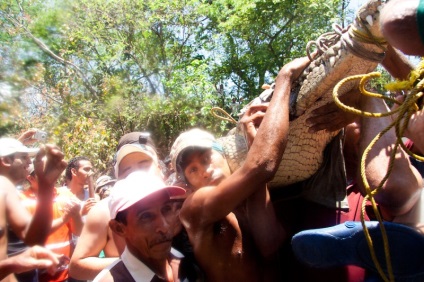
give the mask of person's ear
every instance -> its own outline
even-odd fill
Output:
[[[125,237],[125,225],[123,223],[116,221],[118,220],[112,219],[109,222],[109,226],[113,232],[122,237]]]
[[[76,176],[77,172],[76,168],[71,168],[71,172],[73,176]]]
[[[1,156],[0,161],[2,165],[2,166],[9,167],[12,165],[13,161],[11,157],[9,156],[4,156],[6,157],[2,157]]]
[[[35,180],[35,177],[30,174],[25,178],[29,181],[27,182],[33,183],[31,182]]]

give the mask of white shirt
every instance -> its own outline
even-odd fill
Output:
[[[130,253],[126,247],[123,253],[122,252],[121,259],[117,260],[99,273],[93,281],[93,282],[97,282],[112,268],[119,262],[122,261],[128,270],[135,281],[151,281],[155,274],[153,271],[142,262]]]

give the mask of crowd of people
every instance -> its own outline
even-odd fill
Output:
[[[174,142],[166,160],[160,160],[152,136],[145,132],[131,132],[120,137],[114,158],[113,175],[102,175],[93,180],[94,169],[91,159],[79,155],[66,162],[60,149],[53,145],[33,146],[35,130],[28,130],[17,138],[0,137],[0,280],[9,281],[274,281],[381,281],[381,276],[395,274],[389,280],[417,281],[424,278],[423,261],[418,250],[424,250],[424,237],[421,233],[421,200],[423,177],[402,147],[397,149],[390,175],[386,174],[397,139],[394,127],[386,133],[369,151],[365,166],[365,173],[370,186],[375,188],[384,180],[384,184],[373,199],[385,224],[393,260],[392,270],[383,260],[381,269],[373,264],[360,220],[363,213],[373,237],[381,235],[372,201],[366,202],[364,214],[361,208],[366,194],[360,173],[360,159],[371,140],[394,121],[390,116],[375,119],[346,113],[331,103],[315,110],[307,120],[311,131],[342,129],[344,133],[342,154],[345,164],[347,183],[339,183],[347,192],[342,206],[323,206],[302,195],[302,189],[311,184],[298,183],[286,188],[287,193],[272,194],[266,185],[275,175],[283,156],[290,128],[289,105],[291,86],[310,62],[308,57],[296,59],[285,65],[278,74],[270,104],[254,105],[247,109],[240,121],[245,133],[249,148],[245,161],[239,169],[231,172],[221,143],[211,133],[199,128],[193,128],[181,133]],[[420,54],[424,48],[424,1],[391,0],[381,12],[382,31],[389,43],[382,65],[396,79],[407,79],[412,67],[403,54]],[[423,156],[424,141],[422,134],[424,113],[421,109],[413,115],[405,132],[409,149]],[[363,111],[385,113],[390,110],[383,100],[352,94],[359,99],[350,102]],[[379,250],[376,257],[381,260],[385,253]],[[57,185],[63,175],[66,182]],[[172,174],[163,163],[169,163]],[[416,39],[407,41],[404,36]]]

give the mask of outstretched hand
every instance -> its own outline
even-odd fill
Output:
[[[331,102],[320,107],[312,111],[306,121],[309,126],[309,132],[313,133],[321,130],[334,131],[340,130],[346,126],[354,121],[357,115],[347,112],[340,108],[333,102]],[[344,94],[340,99],[344,104],[356,108],[358,108],[359,103],[361,95],[357,89],[354,89]]]
[[[36,156],[34,162],[34,169],[38,179],[41,184],[39,188],[46,187],[53,187],[63,171],[66,167],[67,163],[64,159],[64,155],[60,149],[56,145],[47,144],[42,146]]]

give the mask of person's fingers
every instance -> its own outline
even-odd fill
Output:
[[[17,139],[25,145],[26,145],[30,144],[35,143],[36,140],[33,137],[34,134],[36,133],[37,129],[29,129],[20,135]]]
[[[335,111],[329,111],[321,113],[316,112],[312,114],[306,119],[306,123],[310,125],[316,124],[317,123],[321,123],[330,121],[333,119],[338,117],[339,116],[339,112]]]
[[[254,113],[251,117],[251,119],[255,128],[258,128],[262,121],[265,116],[265,112],[258,112]]]
[[[50,250],[40,246],[32,246],[31,249],[32,256],[38,259],[48,259],[52,261],[54,263],[59,263],[59,257],[61,257],[62,256],[55,253]]]
[[[33,162],[34,164],[34,170],[37,176],[43,173],[45,164],[44,159],[46,155],[46,150],[44,145],[41,145],[35,157]]]
[[[331,123],[333,124],[324,123],[320,124],[314,124],[313,126],[309,127],[308,132],[311,133],[315,133],[322,130],[326,130],[332,132],[330,131],[335,131],[340,129],[346,126],[345,122],[339,121],[335,122]]]
[[[66,164],[66,161],[64,161],[64,153],[56,146],[51,144],[47,144],[46,147],[47,151],[47,155],[50,160],[52,160],[53,163],[58,163],[59,166],[62,167],[64,163]],[[66,165],[64,166],[66,167]]]
[[[255,105],[250,106],[248,110],[251,114],[252,113],[259,111],[265,112],[268,108],[269,104],[269,102],[266,103]]]
[[[306,57],[298,58],[289,63],[291,68],[291,72],[293,73],[292,77],[294,78],[298,78],[303,71],[310,63],[311,62],[307,56]]]
[[[49,273],[49,274],[53,275],[58,271],[62,271],[67,268],[70,261],[70,258],[62,254],[61,255],[57,255],[58,260],[58,264],[54,264],[47,269],[47,270]]]
[[[37,259],[36,263],[36,267],[34,268],[41,269],[45,269],[54,268],[56,267],[52,260],[48,259]]]
[[[320,114],[312,115],[306,119],[306,124],[310,127],[314,127],[321,124],[328,124],[333,122],[341,117],[337,111],[331,111],[324,113]]]
[[[51,182],[55,182],[60,175],[66,167],[67,166],[67,162],[63,159],[64,155],[62,151],[56,146],[54,145],[49,144],[45,145],[45,153],[47,157],[45,165],[45,168],[43,172],[45,177],[47,181]]]
[[[88,202],[87,205],[89,207],[91,207],[95,205],[97,203],[95,202]]]
[[[240,122],[245,123],[247,123],[251,121],[251,116],[257,112],[266,112],[269,103],[264,104],[255,105],[248,107],[248,108],[243,116],[240,121]]]
[[[310,116],[317,116],[326,114],[330,112],[335,112],[340,111],[340,110],[335,103],[328,103],[324,105],[317,108],[312,111],[311,110]]]

